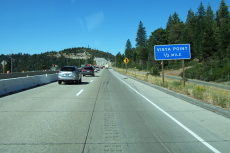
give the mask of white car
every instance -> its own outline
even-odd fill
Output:
[[[61,68],[58,74],[58,84],[62,84],[62,82],[66,83],[70,82],[68,83],[81,83],[82,79],[82,74],[81,72],[77,67],[73,66],[65,66]]]

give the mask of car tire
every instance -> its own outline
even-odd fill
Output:
[[[59,86],[61,83],[62,85],[62,81],[58,81]]]

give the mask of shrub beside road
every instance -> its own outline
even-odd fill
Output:
[[[125,69],[114,68],[114,70],[118,71],[119,72],[133,77],[146,82],[162,87],[166,88],[173,91],[178,92],[180,93],[204,102],[214,105],[219,106],[228,110],[230,110],[230,90],[211,86],[203,85],[201,81],[199,81],[199,83],[190,82],[186,82],[185,86],[183,86],[183,82],[180,80],[176,80],[172,78],[169,78],[165,77],[164,80],[164,85],[162,82],[162,77],[160,76],[154,76],[150,75],[147,73],[136,71],[127,71],[127,74]]]

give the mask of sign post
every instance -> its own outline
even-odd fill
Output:
[[[127,72],[127,65],[130,61],[127,57],[126,59],[125,57],[124,62],[126,65],[126,74]]]
[[[163,60],[175,60],[182,59],[183,78],[183,84],[185,87],[185,80],[184,63],[184,59],[191,59],[190,46],[190,44],[178,44],[174,45],[155,45],[154,48],[154,52],[155,60],[162,60],[162,81],[164,86],[164,73]]]
[[[1,63],[3,67],[3,75],[5,71],[5,66],[7,63],[4,59]]]
[[[164,86],[164,61],[163,59],[161,63],[162,65],[162,82]]]
[[[183,74],[182,78],[183,76],[183,86],[185,86],[185,77],[184,64],[184,58],[182,61],[182,66]]]

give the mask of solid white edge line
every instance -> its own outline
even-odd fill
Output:
[[[83,89],[79,91],[76,95],[77,96],[79,96],[83,91]]]
[[[90,81],[93,82],[93,80]]]
[[[220,153],[220,151],[219,151],[212,146],[208,143],[206,142],[200,137],[184,125],[169,114],[154,103],[143,95],[129,85],[125,82],[119,78],[118,78],[115,74],[111,73],[116,77],[122,82],[125,84],[134,91],[146,100],[155,107],[171,119],[185,130],[193,136],[207,147],[211,150],[216,153]]]

